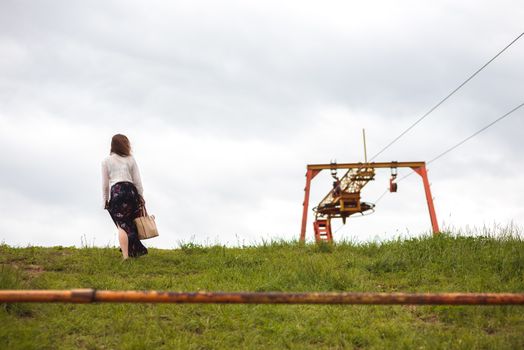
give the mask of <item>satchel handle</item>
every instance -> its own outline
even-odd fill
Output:
[[[142,209],[141,212],[143,217],[147,217],[148,215],[145,203],[145,201],[142,195],[138,194],[139,199],[139,203]]]

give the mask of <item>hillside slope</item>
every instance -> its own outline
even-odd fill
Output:
[[[137,260],[121,262],[116,248],[14,248],[0,244],[0,289],[60,289],[83,288],[112,289],[145,289],[187,291],[325,291],[438,292],[524,292],[524,241],[517,236],[498,238],[443,235],[382,243],[301,246],[295,243],[277,242],[253,247],[229,248],[220,246],[204,247],[193,244],[186,244],[175,250],[150,249],[150,254]],[[247,305],[192,305],[106,304],[84,305],[62,304],[0,304],[0,349],[41,349],[72,348],[89,349],[190,348],[194,349],[221,348],[419,348],[423,349],[524,348],[524,306],[381,306]]]

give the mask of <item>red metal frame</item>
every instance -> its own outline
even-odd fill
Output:
[[[300,241],[304,242],[305,241],[305,237],[307,221],[309,202],[310,188],[311,180],[322,170],[312,170],[308,169],[306,175],[306,186],[304,190],[305,190],[305,198],[303,204],[302,229],[301,227],[301,230]]]
[[[302,222],[300,236],[300,241],[305,242],[309,201],[311,182],[314,177],[323,169],[346,169],[359,167],[380,168],[391,168],[408,167],[410,168],[422,177],[432,228],[434,236],[440,233],[434,206],[426,168],[425,162],[385,162],[373,163],[366,163],[326,164],[308,165],[306,175],[305,198],[304,196]]]
[[[420,167],[413,167],[412,169],[418,174],[422,177],[425,192],[428,208],[429,213],[433,231],[434,234],[438,234],[440,232],[435,211],[429,182],[425,165]]]

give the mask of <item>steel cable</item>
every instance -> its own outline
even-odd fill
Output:
[[[511,115],[513,113],[524,106],[524,102],[523,102],[506,113],[483,127],[454,145],[433,158],[425,164],[431,164],[445,155],[451,152],[463,144],[484,131],[500,121]],[[412,175],[415,171],[412,171],[407,174],[401,177],[396,181],[397,183],[403,180]],[[386,190],[375,202],[376,205],[390,190]]]
[[[428,111],[412,124],[398,136],[389,143],[384,147],[370,159],[370,161],[374,160],[377,156],[381,154],[412,129],[419,123],[428,116],[447,100],[465,85],[485,68],[493,61],[511,46],[524,35],[524,32],[519,35],[512,41],[487,62],[470,76],[449,94],[441,100],[434,106],[428,110]]]

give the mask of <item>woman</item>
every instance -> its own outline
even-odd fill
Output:
[[[108,210],[118,230],[119,243],[124,260],[130,257],[137,257],[147,254],[147,250],[138,238],[136,226],[133,221],[136,217],[140,216],[145,203],[142,196],[143,190],[139,170],[136,162],[131,153],[131,148],[129,140],[125,135],[117,134],[112,137],[110,155],[102,161],[103,190],[104,208]]]

